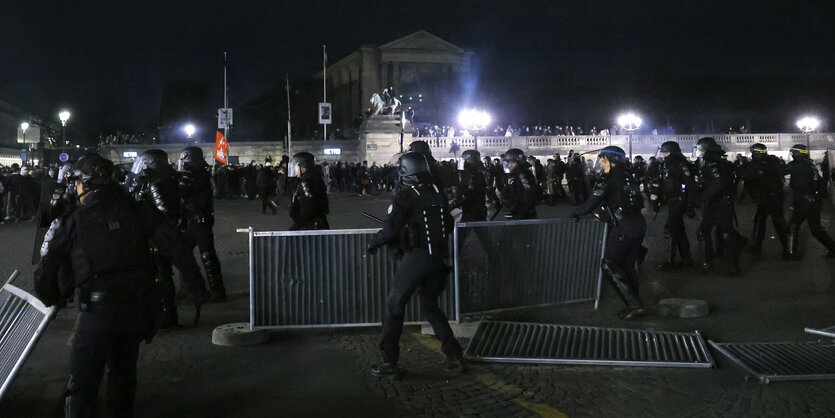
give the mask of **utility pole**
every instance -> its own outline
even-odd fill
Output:
[[[285,87],[287,95],[287,148],[288,154],[292,156],[292,150],[291,152],[292,147],[291,124],[291,111],[290,96],[289,75],[286,74],[286,83]]]
[[[327,89],[326,85],[327,73],[326,74],[327,60],[326,45],[323,45],[323,103],[327,103]],[[323,124],[323,140],[327,142],[327,124]]]
[[[224,109],[228,109],[228,97],[227,76],[227,53],[228,52],[224,51]],[[224,137],[227,142],[229,141],[229,128],[227,123],[224,128]]]

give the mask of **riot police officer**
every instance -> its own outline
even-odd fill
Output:
[[[320,167],[315,164],[314,156],[307,152],[301,152],[294,155],[289,170],[289,176],[299,178],[291,198],[289,213],[294,222],[289,230],[320,230],[329,229],[329,225],[326,217],[329,211],[329,204],[326,189]]]
[[[483,172],[484,168],[480,159],[480,153],[475,150],[465,150],[462,155],[463,166],[459,173],[459,180],[456,189],[456,196],[453,207],[460,207],[462,211],[461,222],[482,221],[487,221],[487,209],[485,204],[486,198],[486,183]]]
[[[221,267],[215,247],[213,230],[214,220],[212,187],[208,164],[205,160],[201,148],[191,146],[183,149],[178,160],[179,187],[183,202],[183,219],[181,223],[185,228],[185,233],[191,240],[191,248],[198,245],[209,288],[212,294],[208,302],[217,302],[226,300],[226,292],[222,277]]]
[[[790,258],[788,247],[788,230],[783,213],[784,194],[783,194],[785,174],[778,157],[768,154],[766,145],[759,143],[755,143],[749,147],[751,159],[746,168],[743,181],[752,191],[756,200],[756,213],[754,217],[754,228],[752,234],[752,242],[747,250],[755,254],[760,254],[765,236],[766,220],[770,216],[777,235],[782,245],[784,258]]]
[[[175,264],[198,309],[209,296],[201,273],[191,251],[192,247],[178,248],[173,252],[161,251],[157,241],[162,242],[163,247],[169,242],[174,242],[180,245],[188,241],[182,232],[175,230],[181,214],[181,198],[176,173],[169,163],[167,153],[159,149],[152,149],[144,152],[135,160],[131,169],[132,183],[129,188],[129,192],[137,202],[146,202],[171,224],[172,228],[168,228],[163,231],[173,235],[153,236],[152,252],[157,266],[156,284],[161,297],[158,324],[159,329],[178,325],[178,319],[172,268],[172,262]]]
[[[699,188],[701,192],[702,219],[697,232],[697,237],[702,254],[702,272],[706,273],[711,270],[714,253],[712,234],[715,227],[723,243],[724,253],[730,264],[730,272],[735,275],[740,274],[739,260],[740,246],[740,237],[734,226],[735,213],[734,200],[735,194],[733,165],[723,157],[725,153],[721,146],[711,137],[703,137],[697,143],[696,148],[698,156],[703,160],[701,171]]]
[[[790,186],[793,192],[793,212],[789,224],[790,231],[788,248],[790,256],[795,259],[799,258],[798,244],[799,240],[799,229],[803,222],[807,221],[812,235],[828,250],[827,257],[835,257],[835,241],[822,229],[820,221],[820,214],[822,203],[821,195],[826,186],[818,170],[811,159],[807,147],[801,144],[794,144],[790,150],[792,160],[787,167],[787,171],[790,176]]]
[[[692,265],[692,260],[689,243],[684,222],[685,213],[691,219],[695,217],[696,190],[691,166],[682,153],[679,144],[673,141],[667,141],[661,145],[659,151],[663,158],[660,169],[660,181],[658,193],[663,196],[668,208],[668,218],[664,227],[665,259],[660,269],[667,269],[675,267],[675,257],[677,251],[680,256],[683,265]],[[650,192],[660,201],[661,197],[655,191]],[[650,181],[652,191],[655,181]]]
[[[512,148],[503,155],[506,175],[505,182],[501,193],[506,219],[534,219],[538,216],[535,208],[539,195],[539,188],[522,151],[516,148]]]
[[[136,386],[136,364],[141,339],[150,342],[155,330],[154,306],[157,300],[149,295],[153,288],[153,262],[148,243],[151,233],[158,228],[174,228],[136,203],[113,180],[113,164],[96,154],[80,158],[73,168],[78,201],[78,207],[65,217],[53,221],[45,241],[42,261],[35,274],[35,292],[46,306],[62,306],[74,291],[80,316],[70,355],[71,376],[65,404],[67,416],[78,417],[94,416],[99,385],[106,365],[109,369],[107,403],[111,416],[131,417]]]
[[[602,172],[588,200],[574,210],[573,217],[578,218],[599,209],[600,217],[608,223],[607,241],[602,268],[627,307],[618,315],[625,320],[636,318],[646,313],[643,303],[639,295],[639,276],[637,267],[643,260],[647,249],[642,245],[646,230],[646,222],[640,211],[643,207],[643,201],[638,184],[627,168],[629,161],[622,148],[615,146],[607,146],[601,150],[598,158]]]
[[[423,155],[426,159],[430,168],[430,172],[436,185],[443,194],[445,190],[445,185],[442,178],[442,173],[440,165],[433,157],[428,143],[422,140],[418,140],[410,143],[408,150],[411,152],[417,152]]]
[[[405,305],[414,291],[419,289],[420,303],[423,317],[432,325],[436,337],[441,341],[442,349],[448,360],[445,370],[449,372],[460,373],[465,371],[461,349],[449,325],[447,317],[438,305],[438,296],[443,290],[449,269],[443,259],[448,256],[447,238],[453,227],[453,220],[449,213],[446,200],[440,189],[435,185],[426,158],[418,152],[408,152],[399,157],[399,171],[401,184],[381,230],[369,244],[370,254],[383,245],[399,243],[403,256],[399,264],[387,301],[387,308],[380,345],[382,364],[371,369],[375,376],[390,376],[399,377],[401,372],[397,365],[399,358],[399,339],[402,331]]]

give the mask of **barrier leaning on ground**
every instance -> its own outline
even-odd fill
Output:
[[[362,326],[380,325],[385,315],[387,295],[398,264],[391,249],[384,247],[372,255],[367,254],[367,245],[379,229],[361,229],[314,231],[257,231],[250,228],[238,230],[248,233],[250,253],[250,329],[273,329]],[[600,261],[605,241],[606,226],[597,221],[547,220],[468,223],[456,225],[453,264],[457,280],[448,279],[448,289],[440,295],[439,304],[452,320],[460,320],[462,315],[503,309],[599,299]],[[421,319],[419,302],[415,294],[407,305],[405,323],[419,323]]]
[[[53,307],[45,307],[37,298],[10,283],[17,277],[18,271],[15,271],[0,291],[0,380],[2,384],[0,388],[0,400],[2,398],[29,355],[54,314],[55,310]]]

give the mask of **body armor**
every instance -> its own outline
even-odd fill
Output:
[[[401,232],[401,248],[405,251],[423,249],[434,255],[445,255],[447,251],[447,237],[445,220],[446,216],[445,210],[444,197],[434,184],[418,184],[402,192],[412,194],[413,206],[410,211],[406,226]]]

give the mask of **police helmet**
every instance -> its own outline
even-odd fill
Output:
[[[178,171],[183,171],[187,169],[199,169],[207,166],[202,150],[198,147],[191,146],[184,148],[181,152],[178,162]]]
[[[598,156],[600,158],[604,157],[611,163],[622,165],[626,165],[628,161],[625,151],[621,148],[616,146],[607,146],[601,150]]]
[[[428,162],[425,156],[418,152],[410,151],[401,155],[398,162],[398,172],[401,181],[405,184],[416,184],[418,179],[419,175],[430,175],[430,170]]]
[[[662,153],[669,153],[673,154],[677,153],[681,153],[681,149],[679,144],[677,142],[673,141],[665,141],[667,142],[662,143],[660,147],[661,154]]]
[[[761,143],[753,143],[749,148],[750,154],[751,152],[751,157],[755,159],[763,157],[767,155],[767,146]]]
[[[299,152],[293,156],[293,163],[301,167],[309,170],[314,167],[315,163],[314,157],[311,153],[307,152]]]
[[[72,167],[73,175],[76,180],[81,182],[85,189],[92,190],[107,184],[114,183],[113,175],[114,173],[114,167],[113,163],[97,154],[88,154],[79,159]]]
[[[793,160],[809,158],[809,154],[807,146],[803,144],[796,144],[791,147],[790,152],[791,156]]]
[[[722,147],[717,143],[713,137],[703,137],[697,141],[696,147],[697,157],[703,157],[709,153],[722,153],[723,151]]]
[[[483,164],[481,160],[481,157],[479,152],[475,150],[467,150],[462,153],[462,158],[466,167],[483,168]]]
[[[512,148],[506,152],[503,156],[503,160],[506,162],[515,162],[518,164],[527,164],[526,159],[523,151],[517,148]]]
[[[150,169],[159,172],[167,171],[170,167],[168,160],[168,154],[164,151],[160,149],[152,149],[144,152],[136,158],[130,171],[135,175],[141,175],[145,169]]]
[[[409,149],[410,152],[417,152],[425,156],[427,159],[432,157],[431,150],[427,142],[422,140],[418,140],[411,143],[410,142]]]

